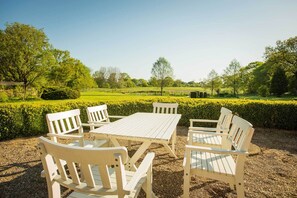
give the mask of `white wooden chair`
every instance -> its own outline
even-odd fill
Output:
[[[154,102],[153,105],[153,113],[157,113],[170,114],[177,114],[177,112],[178,104],[176,103],[162,103]]]
[[[153,113],[162,114],[177,114],[178,104],[179,103],[162,103],[154,102],[153,105]],[[171,147],[172,145],[172,151],[175,152],[176,136],[176,130],[175,130],[171,138],[171,143],[172,141]]]
[[[236,186],[237,197],[244,197],[244,182],[243,178],[244,172],[244,164],[245,160],[254,130],[251,124],[245,120],[235,115],[232,120],[232,124],[228,138],[231,143],[233,147],[233,150],[229,149],[223,149],[207,147],[203,147],[190,145],[186,145],[186,149],[184,161],[184,196],[185,198],[189,197],[190,179],[191,175],[195,174],[200,176],[223,181],[228,183],[233,190]]]
[[[48,190],[48,197],[53,198],[57,198],[61,197],[60,185],[75,191],[67,197],[106,197],[104,198],[113,197],[136,197],[142,186],[146,192],[146,197],[150,197],[153,195],[152,190],[152,164],[155,154],[153,153],[148,153],[136,171],[127,171],[123,168],[128,156],[126,147],[100,148],[87,148],[71,146],[54,142],[40,136],[39,141],[39,149],[40,151],[42,164],[45,172]]]
[[[220,112],[221,112],[220,116],[218,120],[196,119],[190,119],[190,125],[188,133],[188,143],[191,145],[197,145],[214,147],[223,148],[230,148],[231,145],[226,141],[230,128],[231,121],[233,116],[232,111],[226,108],[222,107]],[[201,122],[206,123],[204,122],[213,123],[217,123],[216,127],[215,128],[207,127],[195,127],[194,124],[196,122]]]
[[[89,124],[96,124],[96,126],[101,126],[110,123],[110,118],[114,118],[118,119],[126,117],[124,116],[115,116],[109,115],[107,109],[107,105],[104,104],[104,105],[95,106],[91,107],[87,107],[87,111],[88,121]],[[90,126],[90,130],[92,130],[96,127],[93,125],[92,125]]]
[[[66,111],[65,112],[51,113],[46,115],[46,117],[49,133],[47,134],[53,141],[58,142],[62,139],[66,139],[75,140],[68,145],[70,145],[88,147],[98,147],[102,146],[108,142],[106,140],[102,140],[90,141],[84,139],[83,126],[90,126],[95,124],[82,124],[81,121],[80,116],[80,112],[79,108],[74,110]],[[69,134],[71,133],[78,133],[76,134]]]

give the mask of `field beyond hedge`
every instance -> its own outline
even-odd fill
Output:
[[[82,122],[87,122],[86,107],[102,104],[108,104],[109,115],[130,115],[136,112],[152,112],[152,103],[156,101],[163,102],[175,102],[179,104],[178,113],[183,114],[179,124],[181,126],[189,126],[189,118],[197,118],[218,119],[220,112],[222,106],[229,108],[233,113],[238,115],[249,121],[256,127],[297,130],[297,101],[283,101],[261,100],[237,99],[192,99],[187,97],[151,96],[132,95],[115,92],[83,92],[81,98],[73,100],[43,101],[45,100],[7,103],[0,103],[0,140],[8,139],[12,139],[16,137],[32,136],[46,134],[48,130],[46,125],[45,116],[48,113],[63,111],[79,108],[81,111],[81,116]]]

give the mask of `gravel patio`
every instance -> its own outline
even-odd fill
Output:
[[[297,197],[297,131],[291,131],[271,129],[256,128],[252,143],[260,148],[260,153],[248,156],[245,166],[245,189],[246,197]],[[42,167],[37,149],[38,137],[31,137],[0,142],[0,198],[17,197],[47,197],[47,189],[45,179],[40,177]],[[184,146],[186,142],[187,131],[187,127],[178,127],[177,131],[178,135],[177,140],[177,153],[178,159],[171,158],[167,153],[164,148],[158,145],[151,146],[150,151],[156,152],[153,168],[153,191],[159,197],[181,197],[183,190],[183,169],[182,165],[184,150]],[[192,197],[236,197],[235,192],[230,189],[228,184],[196,176],[192,178],[190,193]],[[70,192],[63,190],[63,198]],[[141,192],[139,197],[145,197],[145,193]]]

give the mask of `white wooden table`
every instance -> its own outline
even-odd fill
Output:
[[[105,138],[110,139],[114,146],[120,146],[118,140],[122,139],[123,140],[137,141],[142,142],[141,146],[138,149],[132,157],[131,157],[125,167],[129,169],[134,169],[136,168],[135,164],[142,155],[149,147],[153,143],[157,143],[163,145],[170,155],[176,158],[178,157],[175,154],[176,131],[176,127],[181,117],[181,114],[166,114],[144,113],[136,113],[111,123],[103,126],[90,131],[91,135],[97,138]],[[172,147],[169,146],[170,138],[172,141]]]

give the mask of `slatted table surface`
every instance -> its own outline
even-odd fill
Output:
[[[133,166],[135,162],[139,159],[142,154],[147,150],[151,143],[155,143],[162,144],[168,151],[173,157],[177,158],[174,151],[175,150],[176,132],[176,127],[181,117],[181,114],[166,114],[144,113],[136,113],[131,115],[103,126],[90,131],[90,134],[98,138],[106,138],[110,139],[115,146],[120,146],[118,140],[120,139],[143,142],[136,153],[131,157],[130,161],[130,165]],[[169,144],[171,138],[172,140],[172,146],[170,149]]]

